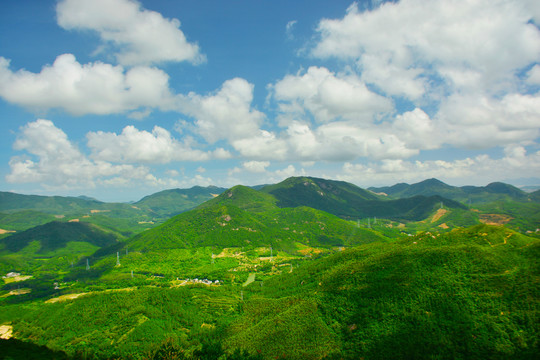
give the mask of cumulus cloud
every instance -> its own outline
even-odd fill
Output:
[[[534,16],[531,10],[532,3],[521,3],[517,1],[492,1],[486,0],[457,2],[449,0],[430,1],[414,0],[403,0],[399,2],[388,2],[371,11],[360,12],[356,3],[351,5],[343,19],[324,19],[319,24],[320,40],[312,51],[313,56],[322,58],[335,57],[356,61],[362,73],[362,80],[375,85],[390,95],[397,95],[416,100],[427,91],[427,79],[444,78],[444,85],[451,89],[458,85],[464,86],[464,74],[469,74],[468,86],[496,92],[511,81],[515,72],[538,60],[540,53],[540,34],[537,28],[529,22]]]
[[[143,9],[138,2],[131,0],[61,0],[56,7],[58,24],[66,30],[96,31],[106,44],[111,46],[115,52],[115,57],[120,64],[132,66],[170,61],[189,61],[193,63],[205,62],[205,58],[200,52],[198,45],[187,41],[186,37],[180,29],[180,21],[176,19],[167,19],[157,12]]]
[[[72,188],[94,187],[97,179],[101,178],[106,180],[117,179],[145,179],[149,174],[148,169],[142,166],[124,165],[115,165],[102,161],[91,161],[70,141],[65,133],[48,120],[38,119],[37,121],[27,124],[21,129],[21,133],[14,144],[14,149],[26,152],[32,156],[13,157],[10,161],[11,173],[6,176],[7,181],[13,183],[42,183],[52,186]]]
[[[436,118],[442,136],[445,136],[444,142],[460,147],[477,148],[489,148],[495,144],[504,146],[510,144],[529,143],[540,136],[540,128],[539,124],[540,114],[540,95],[523,95],[513,93],[496,100],[481,94],[455,94],[449,97],[442,103]]]
[[[168,75],[160,69],[145,67],[135,67],[125,71],[123,67],[97,62],[81,65],[72,54],[64,54],[57,57],[53,64],[44,66],[40,73],[32,73],[25,70],[21,70],[14,72],[9,69],[9,60],[0,56],[0,96],[12,103],[34,109],[41,109],[60,108],[74,115],[119,113],[138,109],[142,107],[168,109],[172,99],[168,84]]]
[[[266,171],[266,169],[270,164],[270,162],[266,161],[248,161],[243,163],[243,167],[248,171],[257,173],[261,173]]]
[[[285,113],[308,110],[317,121],[325,122],[339,118],[344,118],[370,122],[375,114],[391,111],[393,107],[392,102],[388,99],[370,91],[362,81],[354,75],[335,74],[323,67],[310,67],[305,74],[287,75],[273,86],[273,96],[280,104],[280,110]]]
[[[538,17],[540,9],[538,2],[509,0],[497,1],[482,0],[457,2],[450,0],[423,1],[419,0],[402,0],[398,2],[386,2],[370,10],[360,11],[357,3],[351,5],[342,19],[322,19],[317,28],[320,38],[311,51],[312,56],[322,59],[337,58],[344,61],[357,72],[358,80],[391,99],[404,98],[415,106],[414,110],[395,115],[383,112],[383,123],[363,129],[381,139],[380,134],[386,132],[386,139],[397,146],[402,143],[404,152],[402,158],[406,158],[407,149],[414,151],[437,148],[445,144],[465,148],[487,148],[512,144],[529,144],[540,135],[538,123],[540,116],[538,105],[539,94],[534,86],[540,84],[540,69],[537,63],[540,56],[540,35]],[[314,105],[302,103],[300,107],[296,104],[286,104],[290,113],[305,109],[312,110]],[[297,91],[290,81],[288,91]]]
[[[190,148],[189,144],[184,144],[173,138],[168,131],[156,125],[151,132],[138,130],[133,126],[128,126],[123,129],[121,134],[103,132],[101,131],[87,133],[88,145],[92,150],[92,158],[104,161],[123,163],[169,163],[173,161],[203,161],[211,158],[213,154]]]
[[[187,96],[181,95],[177,95],[177,104],[179,111],[195,118],[195,131],[205,138],[209,143],[213,143],[219,140],[224,139],[232,141],[249,138],[258,132],[265,115],[261,112],[252,108],[251,105],[253,98],[253,85],[249,83],[244,79],[239,78],[235,78],[230,80],[225,81],[222,86],[217,92],[207,95],[201,95],[191,92]]]

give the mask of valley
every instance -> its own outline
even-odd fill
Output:
[[[482,188],[455,188],[433,179],[417,184],[365,190],[348,183],[309,177],[296,177],[280,183],[252,188],[240,185],[227,189],[213,187],[169,190],[145,197],[134,204],[109,204],[81,198],[39,197],[0,192],[0,228],[7,230],[0,237],[0,273],[4,275],[0,292],[0,321],[3,352],[14,358],[22,351],[33,353],[40,359],[125,359],[375,359],[534,358],[539,348],[540,242],[540,204],[534,195],[500,183]],[[465,194],[475,194],[473,204]]]

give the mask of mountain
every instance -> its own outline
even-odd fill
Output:
[[[32,210],[24,210],[10,213],[0,213],[0,226],[3,230],[12,231],[19,231],[24,230],[53,221],[56,219],[54,215]]]
[[[277,205],[283,208],[287,207],[306,206],[331,213],[342,218],[357,218],[376,217],[400,220],[417,221],[425,219],[442,203],[447,207],[452,208],[465,209],[463,205],[436,195],[429,196],[419,195],[411,197],[393,200],[388,200],[372,191],[367,191],[349,183],[308,177],[292,177],[278,184],[264,187],[261,191],[277,197]]]
[[[58,214],[78,212],[83,212],[89,209],[100,209],[106,204],[96,200],[90,200],[86,198],[74,197],[48,196],[30,195],[26,195],[9,192],[0,192],[0,211],[5,212],[10,212],[22,210],[34,210],[49,213]]]
[[[207,246],[228,247],[246,247],[269,246],[288,251],[295,251],[295,242],[314,246],[336,246],[349,245],[383,239],[383,236],[369,230],[359,228],[354,224],[322,211],[306,207],[280,209],[276,204],[277,200],[274,196],[243,186],[235,186],[193,210],[175,216],[161,225],[137,235],[127,243],[128,248],[151,250],[173,248],[187,248]]]
[[[430,179],[410,185],[405,183],[401,183],[387,187],[370,187],[369,190],[381,195],[383,194],[392,199],[396,199],[410,197],[418,195],[429,196],[437,195],[460,202],[471,204],[484,203],[496,201],[527,201],[529,197],[527,193],[511,185],[498,182],[491,183],[484,187],[472,186],[455,187],[444,183],[436,179]]]
[[[165,190],[145,197],[133,204],[140,209],[147,209],[156,214],[163,217],[169,217],[191,209],[206,201],[212,199],[227,189],[214,186],[203,187],[195,186],[189,189],[175,189]]]
[[[531,200],[536,202],[540,202],[540,190],[537,190],[529,194],[529,196]]]
[[[118,230],[125,236],[129,237],[165,220],[174,215],[192,208],[216,196],[225,189],[211,186],[205,188],[196,186],[190,189],[176,189],[162,191],[148,196],[133,204],[102,202],[85,196],[73,197],[26,195],[7,192],[0,192],[0,229],[9,231],[18,230],[26,230],[38,225],[42,225],[55,219],[64,221],[75,220],[81,220],[114,230]]]
[[[390,243],[373,243],[335,254],[308,264],[292,273],[282,274],[266,281],[262,290],[250,285],[247,289],[257,294],[243,305],[242,315],[229,326],[224,344],[228,347],[258,353],[269,359],[278,354],[283,358],[293,359],[314,358],[367,359],[488,359],[533,359],[537,354],[540,328],[536,319],[539,304],[537,274],[539,270],[537,259],[540,254],[540,240],[528,237],[504,228],[480,225],[437,236],[427,233]]]
[[[67,247],[71,243],[85,243],[93,247],[98,248],[111,245],[117,242],[119,235],[101,228],[92,224],[81,222],[62,222],[54,221],[43,225],[37,226],[28,230],[14,234],[0,240],[0,251],[14,252],[18,252],[32,244],[36,244],[31,251],[37,254],[42,254],[56,251],[56,250]]]

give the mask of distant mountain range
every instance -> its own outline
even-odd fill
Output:
[[[399,183],[395,185],[386,187],[370,187],[369,190],[379,195],[387,196],[388,198],[395,199],[406,198],[419,195],[428,196],[438,195],[450,199],[464,203],[471,204],[484,203],[496,201],[506,201],[510,200],[517,201],[526,201],[537,198],[539,194],[525,192],[514,186],[498,182],[491,183],[486,186],[481,187],[475,186],[467,186],[457,187],[449,185],[437,179],[430,179],[410,185],[405,183]]]
[[[295,208],[298,213],[302,207],[325,212],[346,220],[352,220],[378,217],[404,222],[425,220],[441,207],[453,210],[454,216],[468,211],[466,205],[476,206],[489,203],[518,202],[532,206],[540,201],[540,191],[527,193],[513,186],[502,183],[492,183],[483,187],[469,186],[457,187],[446,184],[436,179],[429,179],[412,185],[401,183],[387,187],[372,187],[367,190],[346,182],[309,177],[291,177],[277,184],[235,188],[235,201],[231,204],[221,194],[231,194],[230,190],[213,186],[165,190],[145,197],[134,203],[106,203],[82,196],[78,197],[24,195],[0,191],[0,238],[10,236],[8,231],[21,231],[56,220],[64,221],[77,220],[96,224],[102,228],[118,232],[127,238],[160,224],[172,217],[190,210],[196,211],[178,219],[188,227],[188,222],[201,222],[205,212],[222,213],[233,212],[246,219],[237,224],[239,228],[257,228],[248,223],[266,220],[280,209]],[[522,207],[520,208],[497,207],[507,216],[523,218],[523,214],[531,214],[532,218],[526,226],[531,229],[537,221],[537,210]],[[235,209],[216,210],[217,202],[223,206],[233,206]],[[456,227],[464,217],[460,215],[452,223]],[[474,218],[469,215],[466,225],[470,225]],[[265,219],[257,219],[252,216],[260,217],[263,212]]]
[[[136,203],[111,203],[103,202],[83,196],[75,197],[25,195],[8,192],[0,192],[0,229],[12,231],[25,230],[35,226],[44,224],[55,219],[65,221],[79,219],[106,227],[120,230],[127,236],[141,231],[156,223],[160,223],[174,215],[193,208],[202,203],[216,196],[226,189],[212,186],[204,187],[196,186],[190,189],[174,189],[162,191],[145,197]]]
[[[133,204],[135,206],[141,209],[147,209],[153,213],[163,217],[170,217],[191,209],[194,208],[200,204],[217,196],[227,189],[214,186],[203,187],[195,186],[189,189],[173,189],[161,191],[145,197]]]

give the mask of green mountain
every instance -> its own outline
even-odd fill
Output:
[[[11,212],[23,210],[34,210],[52,214],[77,213],[85,212],[91,209],[102,209],[108,204],[95,200],[90,200],[86,198],[74,197],[49,196],[29,195],[18,194],[9,192],[0,192],[0,211],[5,212]]]
[[[214,186],[203,187],[195,186],[189,189],[175,189],[165,190],[145,197],[133,204],[137,207],[143,209],[147,209],[156,214],[162,217],[170,217],[191,209],[194,208],[204,202],[213,198],[222,193],[226,189]]]
[[[412,197],[394,200],[386,200],[380,196],[351,184],[344,182],[305,177],[297,177],[288,179],[276,185],[264,187],[261,191],[274,195],[277,199],[277,205],[283,208],[287,207],[306,206],[328,212],[343,218],[360,218],[375,217],[411,221],[418,221],[427,218],[442,202],[444,206],[449,208],[466,209],[463,205],[440,196],[429,196],[417,195]]]
[[[272,274],[259,281],[232,280],[222,281],[220,285],[185,284],[183,280],[138,275],[129,277],[129,267],[124,277],[119,274],[113,280],[120,284],[115,290],[103,288],[75,290],[83,281],[64,285],[67,298],[18,304],[8,302],[1,296],[0,324],[12,325],[17,339],[36,343],[77,358],[214,359],[537,359],[540,334],[540,294],[539,271],[540,241],[502,227],[479,225],[442,234],[425,232],[412,237],[360,245],[328,256],[304,261],[298,267],[273,265]],[[217,205],[234,207],[234,198],[253,194],[242,188],[232,188],[230,198],[216,199]],[[168,261],[190,265],[191,258],[159,257],[156,262]],[[113,277],[110,273],[95,280],[101,286]],[[130,257],[126,257],[114,272],[129,266]],[[241,270],[236,269],[223,274],[240,277]],[[140,259],[151,254],[145,252],[129,254]],[[233,261],[220,258],[215,261]]]
[[[537,190],[529,194],[529,196],[531,200],[536,202],[540,202],[540,190]]]
[[[0,229],[9,231],[18,230],[26,230],[38,225],[42,225],[53,220],[67,221],[72,220],[79,220],[95,224],[119,232],[128,237],[161,223],[173,215],[190,209],[212,198],[225,189],[210,186],[206,188],[196,187],[189,189],[180,189],[166,190],[146,197],[134,204],[120,203],[108,203],[95,200],[85,196],[73,197],[25,195],[8,192],[0,192]]]
[[[401,183],[387,187],[370,187],[369,190],[379,194],[384,194],[392,199],[396,199],[410,197],[419,195],[428,196],[438,195],[446,198],[465,203],[470,204],[486,203],[496,201],[527,201],[530,196],[525,192],[511,185],[498,182],[491,183],[484,187],[472,186],[455,187],[444,183],[436,179],[429,179],[421,182],[410,185],[405,183]]]
[[[3,230],[12,231],[18,231],[25,230],[32,227],[45,224],[45,223],[53,221],[56,219],[53,215],[33,210],[23,210],[19,211],[10,213],[0,213],[0,226]]]
[[[230,325],[224,342],[226,346],[263,354],[265,358],[273,358],[277,354],[288,359],[321,358],[359,359],[534,359],[538,353],[540,294],[539,272],[540,240],[527,237],[502,227],[477,226],[440,235],[427,233],[390,243],[373,243],[335,254],[306,265],[289,274],[283,274],[266,281],[263,288],[249,287],[254,294],[244,306],[242,315]]]
[[[349,245],[383,239],[382,236],[368,230],[358,228],[354,223],[343,220],[333,215],[307,207],[288,208],[282,209],[276,205],[277,199],[271,195],[243,186],[235,186],[195,209],[175,216],[161,225],[137,235],[127,243],[130,248],[151,250],[171,248],[186,248],[212,246],[224,248],[229,247],[247,247],[268,246],[294,252],[296,242],[313,246],[336,246]]]
[[[13,252],[18,252],[29,246],[38,254],[50,253],[65,247],[70,243],[85,243],[98,248],[111,245],[117,242],[119,235],[98,227],[92,224],[81,222],[62,222],[54,221],[49,223],[35,227],[25,231],[16,233],[0,240],[0,249],[4,251]]]

